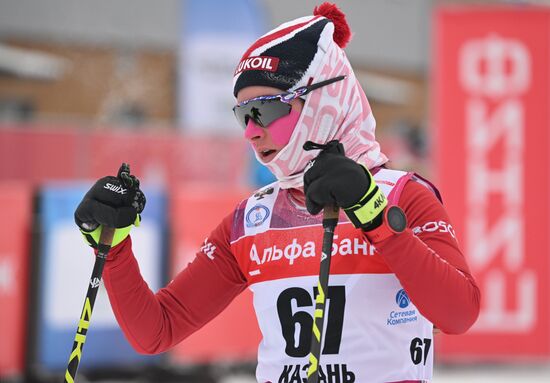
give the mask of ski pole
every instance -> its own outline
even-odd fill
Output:
[[[76,376],[88,330],[94,305],[99,288],[103,270],[107,256],[111,246],[115,230],[115,228],[103,227],[98,245],[98,251],[89,284],[86,296],[77,329],[67,368],[65,374],[64,383],[74,383]]]
[[[328,287],[333,239],[335,228],[338,222],[339,210],[337,206],[326,206],[323,211],[323,219],[322,223],[324,231],[318,285],[318,291],[315,302],[315,306],[311,346],[309,358],[310,362],[307,375],[307,383],[317,383],[319,376],[318,372],[321,350],[323,326],[324,320]]]
[[[80,318],[76,332],[64,379],[64,383],[74,383],[82,354],[83,347],[89,327],[94,306],[101,280],[104,266],[110,249],[111,249],[115,228],[107,227],[103,226],[98,243],[97,254]],[[128,164],[122,163],[119,173],[123,183],[130,187],[134,186],[130,174],[130,168]]]

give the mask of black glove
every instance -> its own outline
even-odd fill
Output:
[[[381,224],[383,211],[387,204],[387,200],[385,196],[376,184],[368,169],[345,156],[343,145],[336,141],[332,141],[325,145],[321,145],[308,142],[303,146],[305,150],[318,149],[323,149],[309,169],[304,173],[304,190],[306,197],[306,206],[309,213],[315,215],[319,213],[325,206],[337,206],[343,208],[353,224],[359,228],[370,230]]]
[[[116,177],[112,176],[104,177],[98,180],[86,194],[74,213],[75,221],[81,230],[88,232],[94,231],[99,225],[103,225],[114,228],[122,228],[133,224],[145,207],[146,201],[145,196],[139,187],[139,180],[134,176],[129,174],[129,165],[123,164],[120,168]]]

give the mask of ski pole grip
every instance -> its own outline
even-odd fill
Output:
[[[104,226],[102,229],[101,236],[100,234],[99,244],[102,244],[111,246],[113,240],[115,229],[116,228],[106,227]]]
[[[336,206],[325,206],[323,210],[323,227],[331,226],[334,227],[337,225],[339,216],[339,208]]]
[[[115,228],[107,227],[104,226],[102,229],[98,245],[98,252],[97,257],[106,259],[109,251],[111,247],[115,231]]]

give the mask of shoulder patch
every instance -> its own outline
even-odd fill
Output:
[[[279,184],[276,182],[260,189],[253,194],[246,202],[244,213],[243,226],[244,224],[244,235],[253,235],[267,230],[270,226],[273,209],[279,190]]]

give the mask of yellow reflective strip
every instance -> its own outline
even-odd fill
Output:
[[[313,328],[313,333],[318,342],[320,342],[320,337],[321,335],[319,330],[316,324],[317,323],[314,323]]]
[[[129,234],[130,231],[132,227],[132,225],[126,227],[117,229],[115,231],[113,238],[112,246],[115,246],[122,242]]]
[[[112,246],[114,247],[120,243],[128,236],[131,229],[133,225],[129,225],[129,226],[121,228],[116,229],[113,237]],[[89,235],[95,240],[96,244],[99,243],[99,239],[101,235],[103,225],[99,225],[95,230],[91,232],[87,232],[81,231],[84,236],[85,240],[91,245],[87,240],[85,235]],[[138,227],[140,223],[139,214],[134,223]]]
[[[324,303],[325,301],[325,294],[321,286],[320,281],[318,281],[318,294],[316,298],[316,303]]]
[[[68,383],[74,383],[73,377],[70,374],[68,370],[67,370],[65,374],[65,381]]]
[[[315,318],[319,318],[323,317],[323,310],[321,309],[316,309],[315,312]]]
[[[310,365],[308,371],[308,379],[312,374],[317,373],[318,365],[318,361],[316,357],[312,354],[310,354]]]
[[[346,209],[346,213],[350,213],[356,216],[359,221],[363,224],[371,221],[383,212],[388,202],[386,197],[384,193],[379,189],[370,200],[365,203],[365,205],[353,211],[352,208]]]

